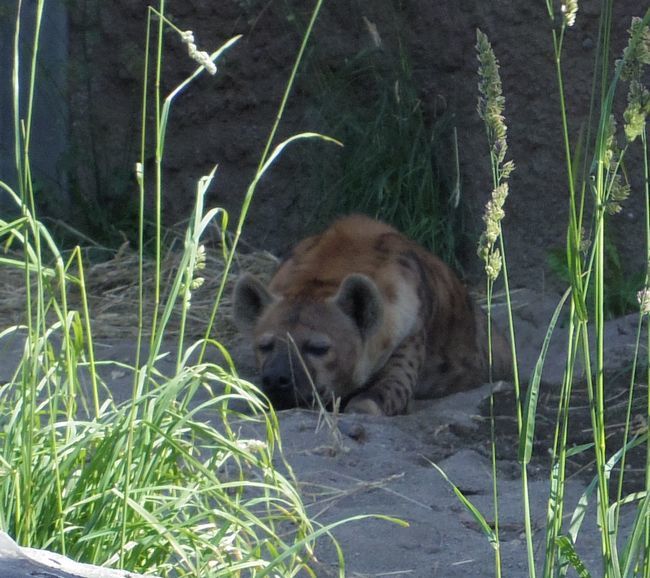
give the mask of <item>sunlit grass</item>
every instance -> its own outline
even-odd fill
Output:
[[[650,62],[650,10],[632,23],[628,46],[613,68],[607,58],[609,51],[612,1],[603,2],[598,52],[594,68],[593,96],[588,133],[572,143],[564,95],[563,40],[579,16],[578,2],[566,2],[559,13],[551,1],[546,2],[552,27],[552,42],[559,92],[566,162],[569,221],[566,252],[568,286],[553,315],[537,362],[523,399],[518,380],[515,331],[509,295],[507,267],[502,227],[508,177],[513,166],[508,167],[504,103],[498,71],[498,64],[486,37],[479,32],[480,87],[479,112],[486,124],[493,179],[493,193],[486,207],[486,230],[479,244],[479,253],[485,262],[489,308],[494,280],[503,275],[515,369],[514,378],[525,531],[529,577],[534,578],[540,568],[544,577],[566,576],[569,568],[586,578],[599,571],[608,578],[650,575],[650,527],[647,517],[650,486],[650,449],[646,458],[646,490],[624,495],[625,457],[631,448],[644,444],[649,448],[647,432],[631,428],[637,371],[650,367],[648,357],[642,358],[640,346],[644,321],[650,342],[650,326],[647,322],[649,273],[645,270],[645,289],[639,293],[640,309],[631,379],[629,383],[622,447],[607,446],[606,391],[608,353],[605,344],[607,249],[606,227],[630,194],[628,179],[631,170],[641,171],[646,210],[646,255],[650,257],[650,198],[645,120],[650,110],[650,96],[643,84],[643,70]],[[543,549],[537,551],[531,525],[526,465],[531,461],[540,384],[550,336],[560,330],[568,332],[565,371],[559,394],[554,438],[551,449],[550,484]],[[577,367],[584,368],[591,423],[592,442],[570,448],[568,438],[573,390]],[[593,455],[594,477],[573,512],[565,513],[566,468],[569,457],[588,451]],[[590,507],[596,509],[601,543],[601,569],[587,569],[575,549],[586,512]],[[495,575],[502,576],[498,531],[498,505],[496,451],[493,434],[493,459],[495,530],[463,495],[460,499],[480,524],[495,549]],[[621,81],[629,83],[628,104],[622,119],[623,130],[617,129],[613,103]],[[635,140],[641,147],[643,167],[624,166],[624,158]],[[620,509],[631,505],[638,509],[631,531],[623,534]],[[562,329],[556,325],[561,311],[568,308],[568,321]],[[620,467],[618,478],[612,478],[613,468]],[[650,415],[650,405],[645,411],[646,424]]]
[[[318,135],[302,134],[274,144],[276,125],[247,195],[233,244],[226,243],[227,215],[222,209],[205,207],[205,195],[216,173],[198,178],[194,211],[186,232],[178,266],[169,280],[162,276],[162,166],[166,130],[174,101],[198,75],[214,71],[214,62],[237,41],[236,37],[209,55],[197,47],[197,40],[176,28],[166,15],[164,2],[148,10],[147,45],[143,100],[143,127],[152,107],[156,120],[153,138],[143,131],[140,163],[135,168],[140,191],[140,296],[136,363],[132,366],[103,361],[132,377],[130,401],[117,405],[110,392],[110,384],[101,379],[95,351],[81,249],[63,254],[36,214],[30,159],[32,98],[37,80],[38,44],[44,1],[39,0],[28,86],[19,84],[21,13],[17,13],[14,58],[14,122],[17,188],[0,181],[2,191],[14,204],[18,218],[0,221],[0,238],[14,256],[2,259],[0,267],[23,270],[26,290],[24,324],[1,329],[0,339],[13,337],[25,344],[11,379],[0,387],[0,528],[16,539],[19,545],[51,549],[85,562],[166,576],[295,576],[301,569],[312,575],[314,538],[330,530],[313,528],[280,451],[277,419],[254,386],[239,379],[223,346],[209,337],[239,236],[258,181],[289,142]],[[188,343],[185,332],[193,294],[201,285],[207,250],[201,240],[215,223],[222,234],[222,255],[226,265],[205,339]],[[200,66],[165,98],[160,94],[164,31],[168,26],[176,31]],[[146,178],[153,178],[155,193],[155,278],[151,295],[144,291],[144,187]],[[160,372],[159,360],[168,353],[163,346],[172,314],[180,315],[173,354],[175,370],[170,376]],[[223,366],[203,361],[206,351],[215,350],[225,360]],[[151,146],[156,160],[153,175],[146,175],[143,168]],[[244,440],[239,433],[247,422],[254,422],[257,436]],[[80,307],[71,309],[69,296],[74,290]],[[145,300],[151,300],[153,307],[144,308]]]

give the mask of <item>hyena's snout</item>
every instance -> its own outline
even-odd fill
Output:
[[[308,375],[301,360],[296,355],[290,355],[288,351],[281,351],[267,360],[264,364],[261,371],[262,383],[262,389],[273,405],[274,409],[279,410],[293,407],[310,405],[312,398]]]

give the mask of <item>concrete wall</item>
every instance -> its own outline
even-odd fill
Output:
[[[69,201],[65,166],[66,160],[68,125],[67,98],[67,72],[68,34],[67,13],[63,0],[47,0],[43,14],[37,69],[37,87],[34,97],[31,146],[31,161],[32,175],[38,201],[51,214],[58,216],[65,214]],[[13,62],[17,2],[10,0],[1,0],[0,5],[0,178],[12,187],[17,187],[14,141]],[[34,31],[36,22],[36,2],[23,2],[19,42],[20,50],[20,118],[26,117]],[[3,219],[14,205],[3,192],[0,196],[0,208]]]

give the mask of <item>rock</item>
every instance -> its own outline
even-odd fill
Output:
[[[43,578],[136,578],[142,575],[120,570],[110,569],[76,562],[62,555],[43,550],[31,548],[22,548],[16,544],[12,538],[4,532],[0,531],[0,577],[5,578],[32,578],[36,576]]]

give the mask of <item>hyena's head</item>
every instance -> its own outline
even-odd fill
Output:
[[[316,392],[326,406],[335,398],[348,398],[361,383],[357,383],[364,359],[364,345],[381,324],[383,312],[381,295],[374,282],[364,275],[352,274],[345,278],[334,295],[325,299],[289,298],[274,295],[258,280],[250,275],[244,275],[238,281],[234,290],[233,311],[235,320],[241,331],[252,337],[264,392],[270,399],[275,409],[283,409],[296,406],[314,406]]]

